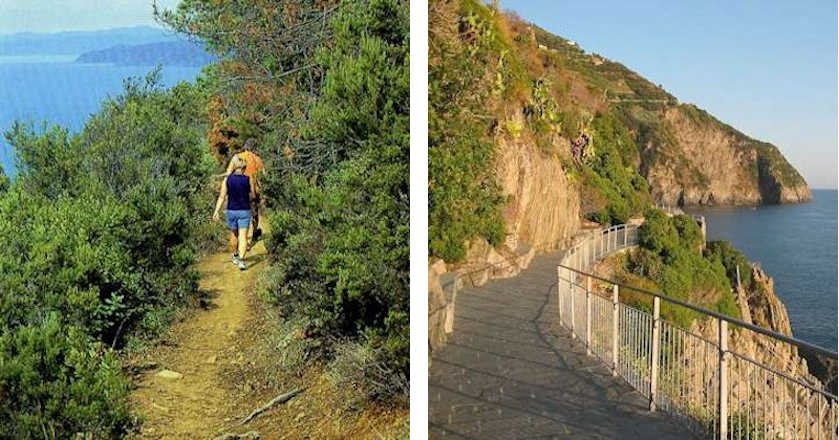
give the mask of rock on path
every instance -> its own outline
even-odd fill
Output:
[[[231,262],[227,252],[207,256],[198,263],[197,268],[201,275],[199,288],[209,293],[209,304],[205,310],[196,310],[193,316],[172,326],[167,336],[169,343],[156,346],[148,361],[162,369],[147,371],[140,377],[137,389],[131,398],[144,421],[136,438],[151,439],[211,439],[228,432],[233,425],[230,421],[242,417],[231,398],[233,384],[223,376],[223,369],[242,356],[237,334],[247,330],[246,326],[256,313],[248,304],[258,272],[263,268],[266,251],[261,240],[254,247],[248,259],[249,269],[241,272]]]

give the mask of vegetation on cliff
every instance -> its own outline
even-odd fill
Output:
[[[73,135],[56,126],[37,133],[31,126],[16,124],[5,136],[17,153],[18,177],[0,199],[0,235],[3,239],[0,289],[0,438],[66,438],[83,431],[96,437],[113,438],[123,434],[131,424],[127,400],[128,385],[115,352],[139,336],[156,334],[168,322],[175,308],[197,302],[196,279],[190,268],[202,246],[207,245],[206,212],[210,202],[209,179],[213,166],[202,139],[206,128],[202,105],[206,98],[198,86],[182,84],[167,92],[159,88],[153,74],[146,81],[129,81],[122,96],[106,101],[81,133]]]
[[[699,227],[692,218],[684,215],[668,216],[660,210],[648,209],[645,214],[645,222],[640,228],[639,248],[623,260],[623,266],[617,275],[621,281],[650,290],[663,292],[669,296],[680,299],[735,317],[740,317],[726,267],[743,256],[726,244],[715,244],[711,250],[703,251],[703,238]],[[664,302],[661,311],[664,318],[687,328],[697,315],[690,310]],[[621,299],[646,310],[651,310],[651,301],[649,297],[627,291]]]
[[[484,237],[495,246],[503,240],[504,229],[499,207],[503,202],[494,171],[494,145],[491,126],[497,121],[489,115],[499,103],[499,98],[510,99],[511,91],[502,85],[494,86],[499,78],[503,83],[505,68],[499,68],[496,77],[490,77],[492,70],[501,63],[499,55],[506,43],[492,11],[473,2],[448,2],[432,1],[429,5],[432,16],[429,44],[429,252],[450,261],[458,260],[464,257],[466,240],[476,237]]]
[[[330,378],[356,395],[344,405],[363,405],[370,401],[406,405],[409,349],[408,291],[409,271],[408,171],[409,161],[409,30],[408,3],[400,0],[296,1],[279,6],[269,2],[236,1],[226,5],[200,0],[184,0],[175,11],[159,11],[160,18],[175,29],[202,39],[221,59],[214,71],[217,77],[210,105],[210,149],[224,163],[249,138],[257,139],[256,150],[267,165],[263,194],[270,208],[271,235],[266,245],[273,261],[262,284],[263,295],[280,309],[284,322],[282,350],[296,355],[284,357],[283,369],[303,370],[314,362],[325,364]]]
[[[589,109],[579,105],[571,90],[571,84],[556,59],[544,59],[523,21],[473,0],[451,1],[438,0],[430,2],[429,105],[429,245],[431,254],[449,261],[457,261],[465,255],[465,243],[474,238],[484,238],[495,246],[504,239],[504,226],[501,212],[504,202],[495,175],[495,142],[499,136],[515,141],[534,142],[546,154],[564,162],[569,173],[578,177],[576,185],[582,187],[585,216],[606,223],[619,223],[641,212],[650,199],[648,187],[638,171],[639,149],[633,135],[614,113],[605,108]],[[594,142],[584,161],[575,162],[570,153],[569,141],[582,133],[592,134]]]
[[[122,370],[120,350],[139,346],[166,327],[178,308],[198,305],[200,297],[192,264],[203,249],[216,248],[223,228],[207,222],[218,182],[212,179],[249,137],[258,139],[258,150],[268,169],[263,194],[273,212],[269,245],[273,266],[266,271],[261,293],[279,307],[288,344],[277,349],[294,354],[281,369],[321,367],[346,395],[336,396],[336,408],[357,408],[374,401],[404,409],[407,402],[408,346],[408,3],[400,0],[295,1],[278,6],[272,2],[183,0],[175,11],[155,11],[164,24],[204,41],[219,58],[196,83],[163,90],[154,79],[128,81],[122,95],[106,101],[78,135],[58,127],[15,126],[5,134],[18,156],[18,177],[0,194],[0,236],[5,243],[0,271],[0,438],[119,438],[128,432],[136,420],[127,401],[129,382]]]

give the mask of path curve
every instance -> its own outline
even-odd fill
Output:
[[[435,439],[554,439],[692,439],[694,435],[661,413],[649,413],[647,401],[627,384],[616,377],[595,358],[586,356],[585,347],[578,341],[573,341],[568,331],[560,326],[557,312],[556,267],[560,260],[561,252],[535,257],[529,267],[514,278],[492,281],[480,288],[466,288],[458,292],[453,331],[445,347],[431,354],[432,364],[429,374],[429,436]]]
[[[241,271],[232,263],[229,251],[203,257],[196,267],[200,274],[199,288],[209,294],[210,300],[205,310],[200,310],[184,321],[173,325],[163,343],[155,347],[148,360],[157,367],[146,372],[139,378],[137,388],[131,397],[138,411],[144,419],[138,438],[149,439],[202,439],[213,438],[235,423],[239,415],[230,394],[231,385],[222,374],[224,366],[245,362],[238,344],[237,332],[248,330],[244,327],[254,319],[255,311],[249,305],[257,275],[266,263],[266,251],[262,241],[256,243],[246,260],[249,266],[246,271]],[[184,375],[179,379],[167,379],[157,375],[164,368]]]

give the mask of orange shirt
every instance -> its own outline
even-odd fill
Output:
[[[245,160],[246,164],[246,168],[244,174],[251,178],[255,176],[258,172],[262,172],[265,168],[263,163],[260,157],[254,153],[250,151],[245,151],[238,153],[238,156]]]

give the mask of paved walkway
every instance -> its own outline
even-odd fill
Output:
[[[493,281],[481,287],[458,292],[453,334],[444,348],[433,353],[429,381],[429,438],[441,439],[693,439],[692,434],[661,413],[649,413],[646,399],[621,380],[611,376],[611,372],[598,361],[585,355],[585,347],[578,341],[572,341],[569,332],[558,324],[556,289],[556,266],[559,254],[535,257],[529,268],[515,278]]]

